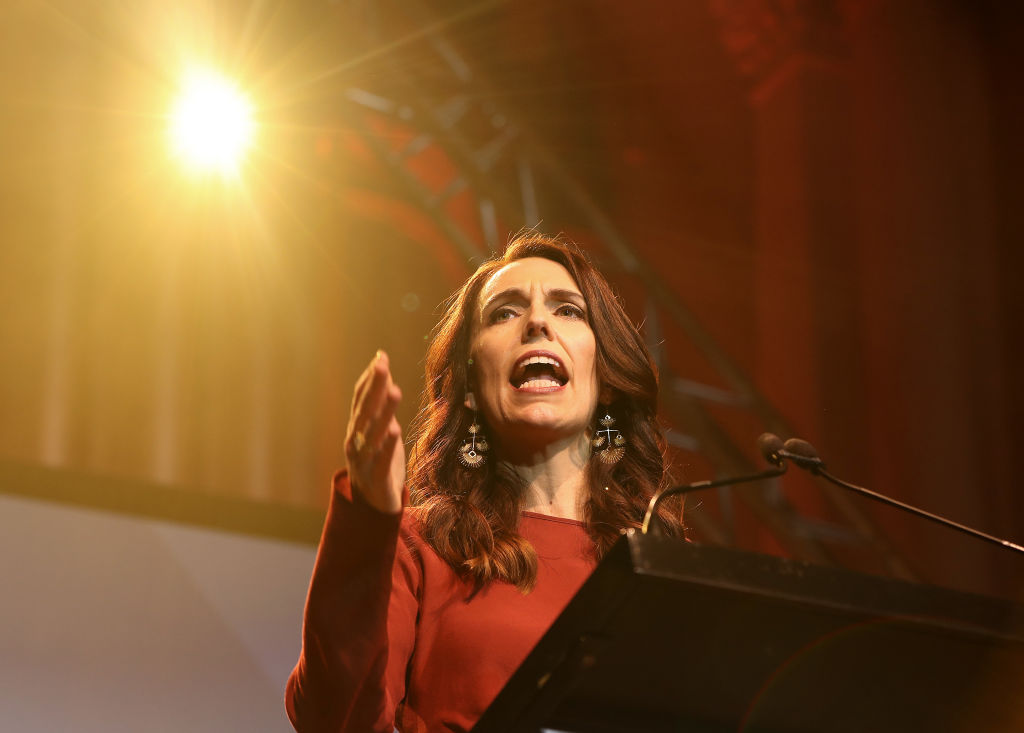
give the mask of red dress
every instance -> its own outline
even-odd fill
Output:
[[[336,478],[305,609],[302,653],[287,685],[286,708],[296,731],[368,732],[468,731],[594,568],[593,544],[580,522],[524,512],[518,530],[538,551],[538,574],[535,589],[526,596],[508,583],[493,583],[470,599],[471,586],[458,578],[417,533],[410,509],[394,516],[379,512],[351,493],[344,472]]]

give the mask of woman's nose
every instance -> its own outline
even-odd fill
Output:
[[[534,338],[541,337],[549,339],[552,337],[552,332],[546,309],[534,307],[530,310],[526,319],[525,338]]]

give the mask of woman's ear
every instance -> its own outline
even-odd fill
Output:
[[[467,391],[465,395],[464,404],[467,408],[473,411],[477,411],[477,404],[476,400],[475,395],[472,391]]]
[[[599,393],[599,402],[603,405],[609,405],[612,403],[614,396],[614,392],[612,388],[606,384],[601,386]]]

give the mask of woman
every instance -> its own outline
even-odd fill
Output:
[[[390,377],[388,358],[380,351],[357,382],[345,445],[349,471],[337,475],[307,601],[301,657],[288,683],[286,706],[298,731],[468,731],[625,527],[638,527],[651,494],[666,483],[662,439],[656,423],[657,377],[644,343],[603,278],[575,247],[531,232],[514,240],[502,256],[483,265],[452,298],[427,353],[424,399],[414,424],[408,474],[400,428],[393,414],[402,394]],[[678,513],[665,508],[662,516],[671,533],[682,534]]]

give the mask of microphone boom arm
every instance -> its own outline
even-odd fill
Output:
[[[671,496],[689,493],[695,491],[774,478],[782,475],[787,471],[787,466],[783,463],[777,468],[754,474],[739,477],[700,481],[694,483],[674,486],[659,490],[651,499],[643,521],[641,532],[647,534],[651,526],[657,507],[662,500]]]
[[[821,477],[838,486],[894,507],[899,508],[926,519],[930,520],[943,526],[957,530],[972,536],[1017,552],[1024,553],[1024,547],[1010,541],[996,537],[946,518],[878,493],[871,490],[845,481],[834,476],[824,469],[824,465],[807,465],[797,464],[808,469],[813,474]]]
[[[778,438],[767,433],[761,440],[772,439],[762,444],[769,445],[775,450],[769,459],[790,460],[799,467],[825,479],[835,485],[888,505],[904,510],[914,515],[1010,550],[1024,554],[1024,547],[1013,542],[993,536],[973,528],[865,488],[845,481],[834,476],[827,471],[815,448],[809,442],[796,438],[789,439],[778,449]]]

